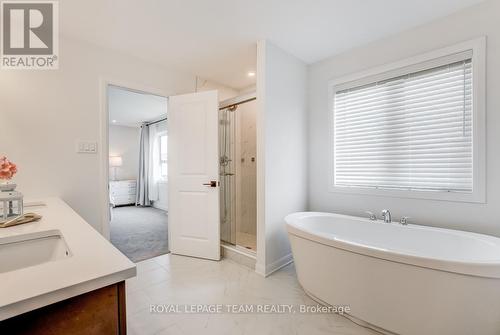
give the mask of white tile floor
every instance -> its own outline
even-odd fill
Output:
[[[137,263],[138,276],[127,281],[127,316],[128,331],[130,335],[173,334],[185,335],[198,334],[260,334],[303,334],[312,335],[321,334],[364,335],[376,333],[353,323],[340,315],[326,314],[198,314],[157,314],[149,312],[150,304],[178,304],[182,305],[199,304],[289,304],[298,305],[302,304],[317,305],[301,289],[297,281],[293,264],[286,267],[267,278],[263,278],[250,269],[228,260],[216,262],[172,255],[168,254]]]

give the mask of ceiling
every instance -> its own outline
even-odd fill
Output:
[[[256,40],[267,39],[309,64],[355,47],[425,23],[481,1],[477,0],[377,0],[161,0],[86,0],[82,1],[60,1],[61,34],[139,57],[145,60],[198,75],[237,89],[245,88],[255,83],[255,79],[247,76],[248,71],[255,70],[256,56]]]
[[[146,121],[154,121],[166,116],[167,110],[167,99],[163,97],[147,94],[135,92],[114,86],[109,86],[108,91],[108,101],[109,119],[110,125],[116,125],[132,127],[137,127]]]

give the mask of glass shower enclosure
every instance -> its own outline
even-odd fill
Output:
[[[220,194],[221,241],[252,251],[256,251],[256,107],[255,98],[250,101],[229,106],[220,110],[219,115]]]

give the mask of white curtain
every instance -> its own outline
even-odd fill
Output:
[[[150,126],[149,139],[150,144],[149,148],[150,152],[149,156],[150,162],[149,167],[149,201],[158,201],[158,183],[161,178],[160,163],[160,144],[159,139],[160,127],[160,123],[157,123]]]
[[[145,124],[141,128],[140,142],[139,163],[139,173],[137,182],[136,205],[141,206],[150,206],[149,191],[150,150],[150,138],[149,129],[150,127]]]

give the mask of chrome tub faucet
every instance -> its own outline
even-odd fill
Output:
[[[369,217],[369,220],[374,221],[378,220],[377,219],[376,215],[373,212],[369,211],[365,211],[366,215],[367,213]]]
[[[390,211],[388,209],[384,209],[383,211],[382,209],[382,219],[384,222],[385,223],[391,223],[392,221],[392,217]]]

